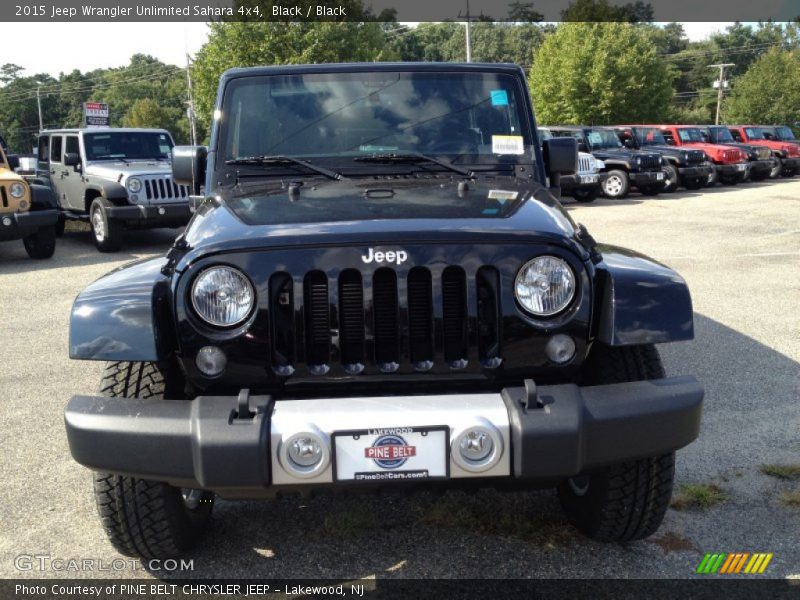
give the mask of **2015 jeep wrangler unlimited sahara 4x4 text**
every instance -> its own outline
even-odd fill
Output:
[[[542,182],[576,171],[577,142],[573,137],[545,140],[541,149],[523,71],[515,65],[382,63],[234,69],[221,76],[209,148],[177,147],[172,155],[175,181],[206,190],[186,231],[165,257],[129,264],[92,284],[74,301],[70,332],[71,358],[108,361],[100,395],[72,397],[64,413],[72,457],[95,471],[95,494],[105,531],[121,553],[146,557],[173,556],[191,548],[209,521],[214,498],[257,498],[324,488],[408,488],[416,485],[554,486],[571,521],[588,536],[605,541],[640,539],[656,531],[665,513],[672,490],[675,452],[698,436],[703,390],[692,376],[666,377],[655,344],[693,338],[693,313],[686,282],[670,268],[630,250],[596,243],[583,226],[577,226]]]

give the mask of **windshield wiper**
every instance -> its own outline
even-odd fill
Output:
[[[443,167],[451,171],[467,177],[473,177],[473,172],[453,164],[449,161],[417,152],[405,152],[403,153],[386,153],[376,154],[354,158],[355,161],[362,162],[387,163],[408,163],[429,162]]]
[[[342,174],[310,163],[290,156],[282,155],[264,155],[260,156],[243,157],[225,161],[229,165],[255,165],[262,166],[285,165],[295,165],[304,167],[310,170],[334,180],[339,180],[343,178]]]

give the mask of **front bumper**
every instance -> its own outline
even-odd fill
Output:
[[[789,157],[781,159],[781,163],[785,169],[800,169],[800,157]]]
[[[711,171],[710,167],[706,166],[696,166],[692,167],[679,167],[678,170],[679,177],[682,181],[687,180],[700,179],[704,179],[708,177]]]
[[[40,228],[56,225],[59,212],[55,209],[47,209],[45,210],[36,210],[25,212],[16,213],[0,214],[0,240],[6,241],[11,240],[20,239],[36,232]]]
[[[159,401],[131,398],[73,396],[65,410],[67,437],[74,460],[92,469],[167,482],[176,486],[209,489],[228,497],[252,497],[271,488],[288,489],[292,486],[344,485],[334,481],[338,452],[330,446],[333,432],[380,428],[441,426],[448,432],[446,457],[449,481],[475,479],[556,481],[605,465],[674,451],[692,442],[699,433],[703,390],[692,376],[656,380],[586,387],[569,384],[541,387],[532,395],[532,387],[506,388],[500,393],[458,395],[290,400],[273,401],[269,396],[255,396],[242,405],[242,395]],[[496,463],[481,472],[466,470],[454,455],[459,450],[452,441],[477,423],[494,429],[501,450]],[[281,448],[294,434],[315,431],[326,444],[330,460],[316,474],[299,477],[283,466]]]
[[[637,186],[648,186],[662,184],[666,183],[663,171],[659,170],[660,171],[653,171],[631,172],[629,176],[631,183]]]
[[[749,169],[751,173],[770,172],[775,166],[775,162],[772,160],[766,159],[764,160],[755,160],[749,162]]]
[[[608,175],[607,173],[593,173],[591,174],[583,174],[563,175],[560,179],[560,183],[562,190],[567,191],[575,189],[588,189],[597,188],[607,179]]]
[[[737,163],[733,164],[721,164],[715,165],[719,176],[724,177],[728,177],[739,176],[743,178],[745,177],[749,171],[749,167],[748,163]]]
[[[182,225],[188,223],[191,216],[190,203],[186,201],[166,204],[146,205],[128,205],[107,207],[108,218],[126,221],[133,224],[159,226]]]

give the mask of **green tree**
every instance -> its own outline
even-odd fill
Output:
[[[653,9],[651,5],[640,0],[622,5],[611,4],[606,0],[576,0],[561,12],[562,21],[569,22],[650,22],[654,19]]]
[[[731,95],[726,100],[723,106],[722,117],[727,122],[794,123],[800,114],[800,50],[784,51],[774,47],[755,61],[745,74],[733,80]]]
[[[649,28],[622,23],[564,23],[553,34],[548,36],[536,54],[529,80],[540,121],[544,123],[578,123],[601,124],[628,122],[658,121],[667,115],[672,94],[670,74],[663,61],[658,57]]]

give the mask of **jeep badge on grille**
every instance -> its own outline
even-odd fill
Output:
[[[375,252],[373,248],[368,248],[367,253],[361,257],[363,262],[367,264],[374,262],[379,263],[387,262],[400,265],[406,261],[408,257],[407,252],[403,250],[380,252]]]

